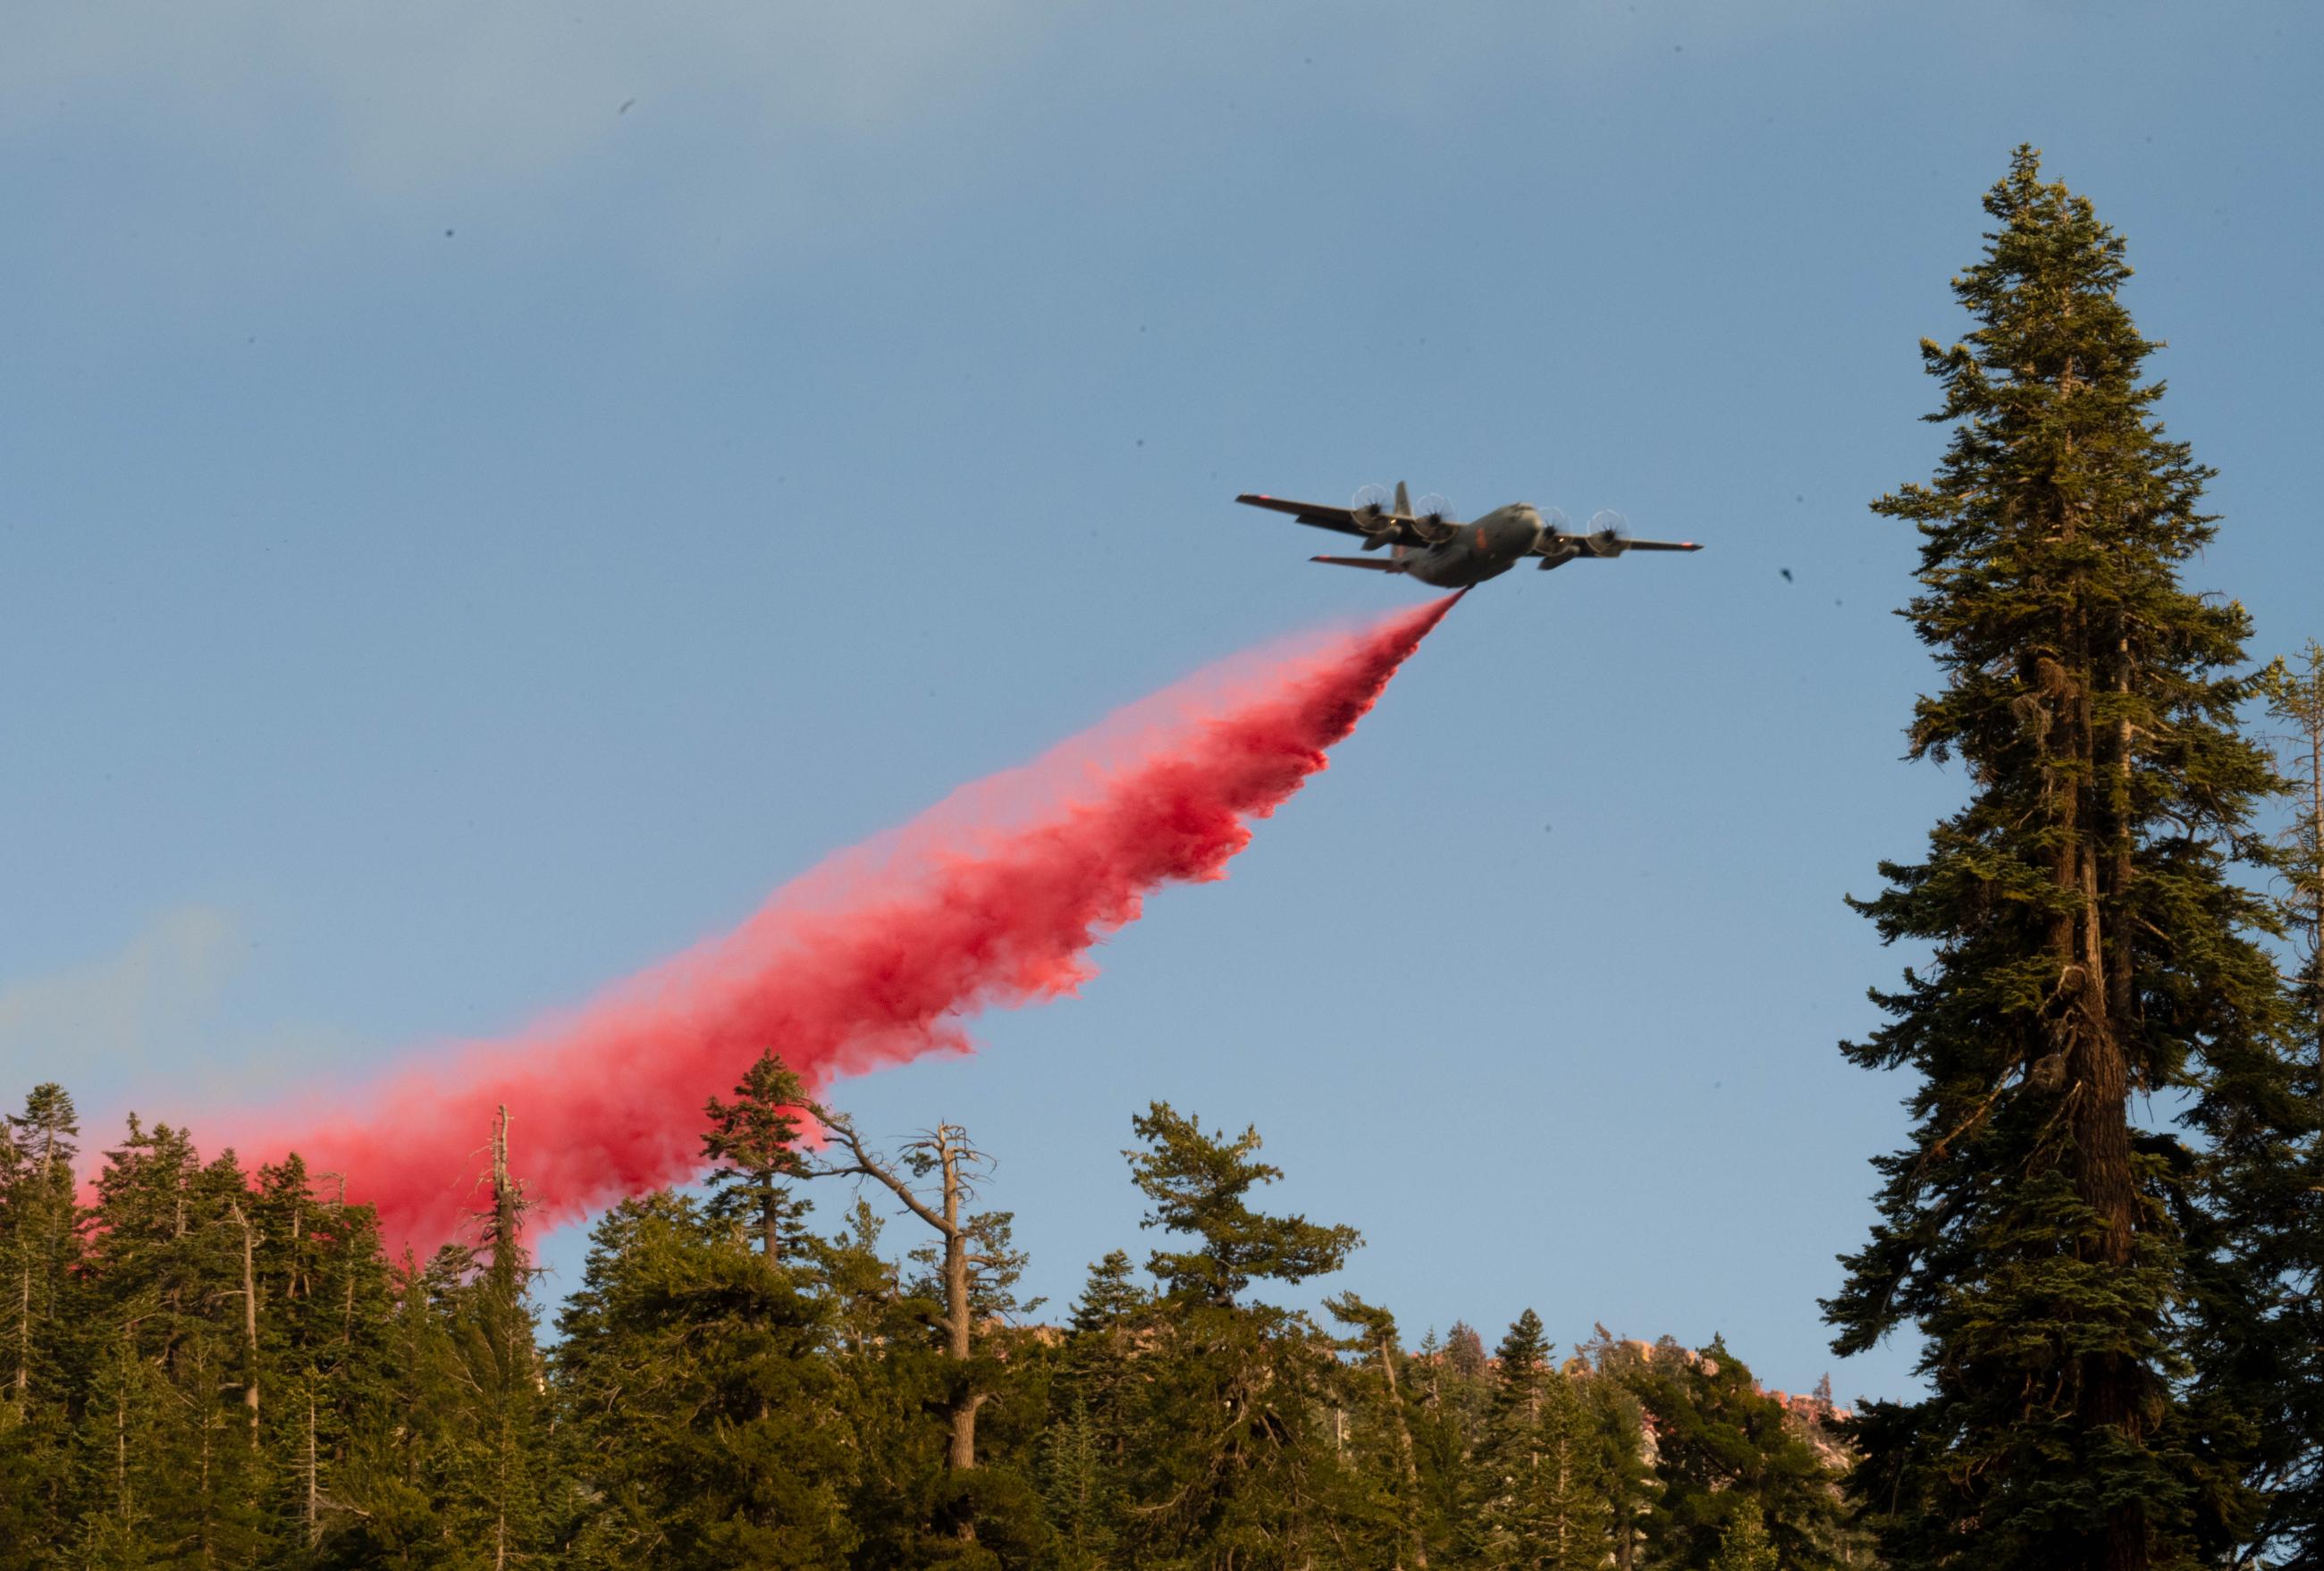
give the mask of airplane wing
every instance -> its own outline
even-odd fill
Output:
[[[1380,515],[1394,523],[1395,528],[1376,532],[1362,528],[1351,509],[1279,499],[1258,493],[1242,493],[1235,499],[1238,502],[1286,514],[1302,523],[1362,537],[1380,538],[1389,543],[1416,545],[1425,543],[1416,528],[1417,519],[1392,512]]]
[[[1610,543],[1595,535],[1566,534],[1545,539],[1535,551],[1543,558],[1543,566],[1556,566],[1567,561],[1613,558],[1633,550],[1695,552],[1703,548],[1696,542],[1669,542],[1616,537]]]

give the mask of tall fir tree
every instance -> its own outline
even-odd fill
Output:
[[[267,1416],[270,1451],[277,1459],[273,1494],[277,1537],[312,1555],[326,1537],[357,1520],[349,1470],[356,1451],[359,1415],[384,1399],[392,1379],[389,1365],[390,1282],[374,1214],[369,1207],[347,1204],[337,1174],[318,1182],[296,1153],[262,1169],[247,1203],[254,1236],[254,1284],[261,1306],[261,1350],[266,1383],[277,1393]]]
[[[1511,1325],[1496,1355],[1496,1384],[1475,1471],[1475,1556],[1480,1566],[1538,1571],[1584,1571],[1604,1565],[1614,1554],[1614,1484],[1602,1422],[1585,1393],[1585,1382],[1556,1368],[1538,1316],[1529,1308]]]
[[[1468,1548],[1478,1562],[1487,1566],[1518,1566],[1534,1549],[1531,1491],[1538,1459],[1535,1430],[1539,1419],[1552,1349],[1537,1313],[1528,1307],[1508,1328],[1493,1356],[1490,1400],[1475,1455],[1468,1517]]]
[[[2233,1375],[2209,1391],[2219,1407],[2251,1422],[2255,1480],[2267,1506],[2246,1537],[2295,1567],[2324,1565],[2324,645],[2311,639],[2293,660],[2275,660],[2266,673],[2266,701],[2289,781],[2290,822],[2282,837],[2282,907],[2290,940],[2283,978],[2292,1013],[2282,1108],[2273,1130],[2265,1118],[2248,1118],[2243,1141],[2229,1144],[2222,1175],[2238,1245],[2230,1261],[2273,1290],[2264,1311],[2240,1325],[2214,1328],[2219,1361]]]
[[[838,1401],[839,1384],[824,1353],[829,1307],[804,1291],[798,1275],[745,1245],[689,1201],[663,1191],[621,1203],[597,1225],[582,1285],[562,1314],[556,1366],[576,1435],[586,1502],[571,1558],[587,1567],[746,1567],[771,1571],[838,1565],[855,1544],[843,1506],[854,1465]]]
[[[1696,1352],[1665,1337],[1647,1357],[1627,1363],[1621,1378],[1640,1399],[1655,1432],[1656,1490],[1646,1536],[1649,1564],[1672,1571],[1708,1571],[1736,1556],[1766,1557],[1791,1571],[1833,1571],[1856,1562],[1860,1547],[1843,1527],[1837,1471],[1797,1429],[1783,1405],[1761,1391],[1749,1369],[1718,1339]]]
[[[418,1284],[428,1317],[418,1335],[420,1352],[440,1362],[426,1371],[416,1392],[431,1438],[410,1455],[420,1472],[413,1482],[425,1503],[419,1517],[439,1564],[476,1571],[502,1571],[536,1559],[556,1542],[564,1495],[558,1472],[553,1410],[530,1290],[534,1271],[522,1237],[526,1203],[509,1163],[509,1114],[500,1111],[492,1138],[491,1208],[479,1217],[481,1246],[447,1243],[429,1262]]]
[[[1248,1198],[1256,1188],[1279,1181],[1282,1171],[1254,1158],[1263,1143],[1254,1126],[1233,1139],[1203,1133],[1198,1119],[1157,1101],[1131,1122],[1145,1149],[1126,1151],[1135,1183],[1152,1206],[1140,1226],[1188,1235],[1198,1243],[1193,1249],[1153,1252],[1148,1267],[1176,1297],[1202,1298],[1224,1308],[1257,1276],[1294,1283],[1335,1271],[1361,1240],[1352,1226],[1311,1224],[1303,1216],[1274,1217],[1251,1209]]]
[[[1129,1562],[1155,1567],[1242,1566],[1257,1571],[1305,1566],[1333,1557],[1329,1502],[1339,1465],[1328,1419],[1338,1362],[1328,1339],[1303,1315],[1239,1296],[1259,1280],[1297,1282],[1335,1271],[1360,1240],[1353,1228],[1262,1213],[1250,1204],[1252,1190],[1282,1176],[1255,1157],[1262,1144],[1255,1128],[1231,1138],[1158,1101],[1132,1121],[1143,1147],[1123,1153],[1149,1208],[1140,1225],[1180,1236],[1184,1247],[1152,1251],[1148,1266],[1164,1288],[1141,1335],[1139,1440],[1125,1461]]]
[[[80,1317],[92,1388],[76,1434],[76,1502],[80,1518],[80,1557],[92,1563],[134,1564],[142,1557],[167,1558],[172,1546],[189,1539],[205,1557],[243,1557],[257,1547],[269,1458],[252,1399],[263,1388],[235,1248],[226,1231],[229,1209],[244,1192],[242,1174],[229,1160],[206,1171],[187,1132],[130,1116],[124,1136],[97,1174],[95,1226],[82,1267]]]
[[[1357,1356],[1360,1379],[1352,1380],[1357,1407],[1385,1443],[1376,1447],[1379,1478],[1370,1492],[1379,1499],[1393,1532],[1394,1563],[1423,1571],[1429,1566],[1428,1500],[1420,1475],[1418,1447],[1415,1437],[1416,1399],[1401,1368],[1405,1362],[1394,1314],[1348,1291],[1325,1300],[1325,1309],[1352,1332],[1345,1346]]]
[[[343,1445],[332,1493],[346,1509],[327,1518],[315,1564],[329,1567],[394,1567],[401,1571],[473,1566],[477,1547],[468,1530],[472,1514],[454,1509],[454,1500],[469,1473],[475,1396],[457,1335],[463,1283],[475,1276],[475,1253],[466,1246],[449,1246],[422,1267],[409,1250],[391,1267],[380,1261],[385,1281],[378,1298],[358,1299],[359,1335],[376,1341],[381,1355],[376,1370],[341,1387]]]
[[[799,1147],[807,1096],[804,1080],[778,1056],[767,1052],[755,1060],[735,1088],[733,1102],[709,1098],[705,1111],[710,1125],[703,1137],[704,1154],[712,1163],[705,1181],[713,1190],[707,1213],[717,1219],[746,1221],[753,1230],[761,1252],[771,1261],[805,1242],[804,1217],[813,1204],[792,1189],[794,1181],[807,1175],[808,1165]]]
[[[1120,1534],[1120,1478],[1123,1458],[1133,1438],[1138,1377],[1130,1362],[1136,1352],[1137,1328],[1151,1300],[1132,1281],[1129,1253],[1115,1249],[1093,1264],[1070,1316],[1051,1388],[1053,1412],[1040,1447],[1037,1472],[1044,1507],[1056,1532],[1060,1556],[1070,1571],[1087,1571],[1108,1563]]]
[[[1646,1345],[1616,1338],[1602,1324],[1593,1324],[1592,1336],[1576,1347],[1574,1363],[1591,1375],[1581,1389],[1599,1445],[1609,1504],[1614,1565],[1620,1571],[1632,1571],[1641,1564],[1646,1528],[1664,1492],[1650,1459],[1655,1451],[1645,1408],[1635,1389],[1653,1351]]]
[[[68,1465],[71,1410],[79,1383],[73,1326],[83,1253],[84,1212],[78,1203],[74,1170],[79,1131],[72,1099],[60,1086],[45,1082],[30,1091],[22,1112],[8,1115],[0,1129],[0,1571],[19,1571],[37,1566],[63,1539],[70,1512]]]
[[[2286,933],[2282,969],[2288,1017],[2280,1073],[2248,1077],[2244,1095],[2211,1109],[2218,1133],[2210,1160],[2215,1230],[2226,1242],[2205,1263],[2227,1290],[2208,1296],[2235,1312],[2203,1318],[2203,1374],[2194,1394],[2216,1430],[2240,1430],[2239,1455],[2261,1510],[2241,1536],[2251,1557],[2290,1566],[2324,1566],[2324,646],[2310,640],[2295,658],[2277,658],[2263,675],[2263,693],[2288,786],[2289,821],[2279,839],[2280,910]]]
[[[2279,1002],[2272,966],[2252,938],[2271,918],[2236,866],[2265,858],[2249,820],[2275,781],[2266,757],[2237,730],[2246,612],[2184,587],[2180,569],[2215,532],[2199,506],[2209,472],[2153,417],[2163,384],[2141,379],[2151,351],[2118,297],[2130,273],[2121,239],[2022,148],[1984,204],[1996,226],[1953,289],[1977,324],[1963,344],[1922,345],[1953,434],[1935,479],[1882,498],[1874,510],[1920,528],[1922,591],[1905,612],[1946,678],[1915,706],[1911,754],[1965,765],[1969,803],[1933,829],[1923,860],[1881,866],[1888,888],[1860,905],[1886,940],[1929,944],[1932,957],[1877,998],[1888,1021],[1847,1054],[1865,1068],[1913,1070],[1911,1144],[1878,1160],[1880,1219],[1827,1311],[1848,1354],[1909,1324],[1926,1337],[1924,1398],[1873,1405],[1858,1422],[1858,1484],[1892,1565],[2125,1570],[2181,1564],[2231,1535],[2249,1503],[2183,1396],[2173,1314],[2184,1303],[2200,1321],[2234,1316],[2232,1272],[2199,1281],[2198,1263],[2231,1241],[2198,1236],[2197,1162],[2171,1133],[2133,1125],[2133,1097],[2185,1105],[2207,1136],[2232,1135],[2274,1086]]]
[[[2292,791],[2292,820],[2284,838],[2285,917],[2293,937],[2292,979],[2296,1021],[2293,1032],[2305,1040],[2310,1090],[2324,1101],[2324,645],[2310,639],[2295,660],[2277,659],[2263,675],[2269,716],[2286,730],[2281,740]]]

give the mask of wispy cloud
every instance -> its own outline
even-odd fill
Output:
[[[227,915],[209,906],[189,905],[168,912],[116,953],[51,973],[0,983],[0,1067],[12,1078],[53,1079],[96,1070],[109,1072],[152,1064],[183,1048],[209,1017],[241,952],[235,928]]]
[[[1846,0],[1794,0],[1752,7],[1677,0],[1646,19],[1618,0],[1544,7],[1529,0],[1486,0],[1422,9],[1382,0],[1301,0],[1272,8],[1204,0],[1151,12],[1102,10],[1082,0],[870,0],[846,5],[786,0],[702,0],[665,6],[416,0],[388,5],[291,0],[119,0],[94,5],[45,0],[14,8],[0,53],[0,132],[51,128],[78,151],[107,160],[157,159],[169,178],[131,183],[196,203],[200,234],[241,214],[276,244],[325,232],[366,211],[444,222],[488,203],[503,228],[537,234],[582,224],[593,241],[673,231],[740,253],[773,242],[810,248],[863,219],[938,205],[1059,128],[1048,117],[1063,103],[1086,134],[1123,123],[1151,127],[1157,144],[1216,143],[1236,134],[1199,87],[1239,81],[1260,97],[1296,96],[1318,79],[1343,80],[1351,112],[1429,123],[1465,99],[1480,72],[1520,59],[1541,95],[1525,112],[1544,116],[1579,90],[1614,97],[1625,60],[1722,41],[1849,14]]]
[[[838,130],[872,135],[924,119],[983,89],[1077,9],[1033,0],[899,0],[853,6],[716,0],[671,6],[586,6],[515,0],[482,7],[457,0],[410,0],[396,5],[318,5],[303,0],[229,0],[191,8],[165,0],[125,0],[106,5],[44,5],[17,11],[0,62],[0,120],[38,120],[120,99],[170,119],[179,134],[294,159],[325,151],[376,193],[540,174],[684,103],[759,142],[772,134]],[[261,147],[245,139],[274,133],[287,120],[305,123],[306,139]]]

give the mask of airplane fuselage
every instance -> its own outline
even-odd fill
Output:
[[[1437,588],[1463,589],[1500,575],[1529,557],[1539,569],[1553,569],[1579,559],[1611,559],[1631,551],[1693,552],[1702,548],[1694,542],[1635,539],[1623,532],[1621,517],[1607,511],[1593,515],[1588,533],[1569,530],[1563,515],[1552,509],[1548,519],[1532,503],[1509,503],[1465,524],[1454,519],[1441,498],[1426,498],[1416,512],[1399,483],[1391,510],[1379,487],[1367,487],[1350,508],[1331,507],[1252,492],[1238,494],[1237,502],[1289,515],[1305,524],[1361,538],[1361,555],[1316,555],[1314,563],[1408,575]]]
[[[1543,537],[1544,524],[1539,511],[1531,504],[1515,502],[1454,528],[1448,538],[1428,546],[1396,547],[1392,571],[1404,573],[1434,587],[1465,588],[1502,574],[1533,554]]]

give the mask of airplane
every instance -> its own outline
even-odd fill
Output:
[[[1501,574],[1530,556],[1545,571],[1575,560],[1616,557],[1629,550],[1697,552],[1699,544],[1635,539],[1624,535],[1619,515],[1602,511],[1591,518],[1591,530],[1576,533],[1558,509],[1544,510],[1526,503],[1510,503],[1466,524],[1450,517],[1450,504],[1438,497],[1425,497],[1416,512],[1404,482],[1397,483],[1391,509],[1387,492],[1379,486],[1365,486],[1348,508],[1332,507],[1250,493],[1238,495],[1237,502],[1288,514],[1300,522],[1363,537],[1363,551],[1391,547],[1387,557],[1316,556],[1314,562],[1409,575],[1437,588],[1465,588]]]

